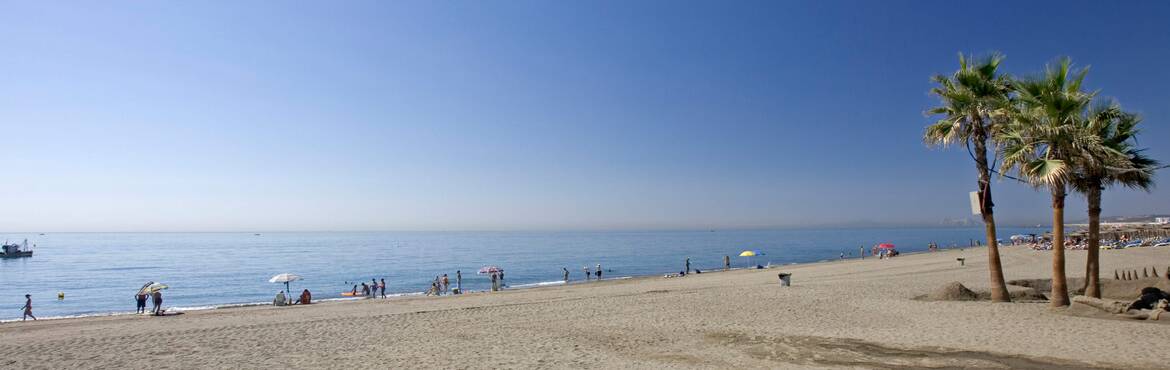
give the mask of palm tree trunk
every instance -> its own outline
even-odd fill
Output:
[[[1054,184],[1052,191],[1053,229],[1053,256],[1052,265],[1053,271],[1052,284],[1052,289],[1050,299],[1050,306],[1055,307],[1069,306],[1070,302],[1068,297],[1065,267],[1064,230],[1063,217],[1066,194],[1064,183]]]
[[[1101,298],[1099,282],[1099,237],[1102,188],[1098,185],[1094,185],[1089,189],[1087,194],[1088,212],[1088,238],[1086,270],[1086,277],[1085,296],[1096,298]]]
[[[986,133],[982,130],[977,130],[974,141],[976,161],[978,173],[978,183],[980,195],[980,208],[982,219],[985,225],[985,230],[988,247],[988,265],[990,277],[991,301],[996,302],[1011,302],[1004,278],[998,247],[995,219],[994,220],[989,166],[986,151]]]

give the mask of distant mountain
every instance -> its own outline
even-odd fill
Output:
[[[1101,217],[1101,223],[1151,223],[1155,221],[1155,218],[1164,217],[1170,217],[1170,215],[1164,214],[1159,214],[1155,215],[1125,216],[1115,216]],[[1081,219],[1070,223],[1081,224],[1088,224],[1088,219]]]
[[[974,219],[970,217],[963,218],[945,218],[939,221],[939,224],[945,226],[972,226],[982,224],[981,220]]]

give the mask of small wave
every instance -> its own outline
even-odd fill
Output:
[[[133,266],[129,267],[117,267],[101,268],[91,269],[91,271],[124,271],[145,270],[156,269],[159,267],[149,266]]]
[[[566,281],[560,280],[556,281],[550,281],[533,283],[513,285],[509,286],[509,287],[518,289],[523,288],[529,288],[547,286],[560,285],[564,285]]]
[[[135,315],[137,312],[105,312],[101,313],[82,314],[72,315],[54,316],[42,317],[38,317],[37,321],[46,320],[50,320],[73,319],[78,318],[101,317]],[[4,323],[21,322],[21,319],[8,319],[4,320],[0,320],[0,323]]]

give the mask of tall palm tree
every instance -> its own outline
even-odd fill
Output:
[[[1078,160],[1077,170],[1070,185],[1076,190],[1086,196],[1088,208],[1088,246],[1086,268],[1085,295],[1096,298],[1101,298],[1099,284],[1099,251],[1101,200],[1102,191],[1108,186],[1117,185],[1135,189],[1148,190],[1153,186],[1153,174],[1159,162],[1143,155],[1142,150],[1135,147],[1136,142],[1137,126],[1141,119],[1137,115],[1123,112],[1116,102],[1095,107],[1084,121],[1085,134],[1099,137],[1105,150],[1106,157],[1096,157],[1094,152],[1083,153],[1084,157]]]
[[[1077,159],[1085,153],[1099,151],[1102,139],[1093,135],[1086,135],[1080,128],[1085,118],[1087,109],[1095,93],[1082,91],[1081,86],[1088,69],[1071,72],[1072,64],[1068,58],[1062,58],[1057,63],[1048,65],[1043,76],[1017,81],[1013,85],[1017,93],[1017,103],[1011,122],[1001,136],[1003,167],[1016,170],[1034,186],[1045,188],[1050,192],[1052,209],[1053,273],[1050,304],[1055,307],[1068,306],[1069,301],[1065,271],[1064,230],[1064,208],[1069,184],[1078,165]]]
[[[998,248],[991,190],[991,166],[987,154],[988,141],[993,140],[1007,116],[1006,112],[1010,105],[1010,86],[1008,77],[998,73],[998,67],[1003,59],[1002,55],[995,54],[979,60],[959,54],[960,68],[950,76],[936,75],[932,80],[939,85],[931,89],[931,94],[939,97],[942,105],[926,111],[930,116],[943,116],[938,121],[926,127],[923,141],[932,146],[945,146],[958,143],[965,144],[976,164],[980,201],[980,209],[985,228],[988,249],[992,302],[1011,302],[1005,283]]]

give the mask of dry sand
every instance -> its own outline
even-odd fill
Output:
[[[165,318],[134,316],[55,320],[0,325],[0,368],[56,368],[674,368],[1166,368],[1170,362],[1170,326],[1062,315],[1042,303],[928,302],[912,299],[954,280],[976,290],[987,290],[985,249],[977,248],[904,256],[889,260],[867,259],[693,275],[685,278],[648,278],[448,297],[427,297],[330,303],[299,307],[256,307],[203,311]],[[1170,265],[1170,248],[1145,248],[1102,252],[1102,274],[1111,280],[1113,269],[1157,265],[1160,271]],[[1050,253],[1006,248],[1003,256],[1008,279],[1048,278]],[[1084,251],[1069,251],[1069,275],[1082,275]],[[777,272],[793,272],[793,287],[778,287]],[[966,257],[965,267],[959,267],[956,257]]]

